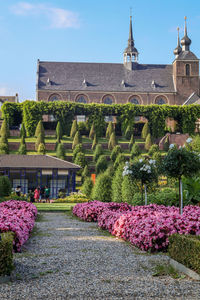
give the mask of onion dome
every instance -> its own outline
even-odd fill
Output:
[[[178,56],[182,51],[182,49],[180,45],[179,31],[179,27],[177,27],[178,34],[177,43],[177,47],[173,50],[175,51],[173,51],[175,56]]]

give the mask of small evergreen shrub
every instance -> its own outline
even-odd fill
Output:
[[[111,122],[109,122],[107,127],[106,134],[106,138],[110,139],[112,132],[113,134],[114,128],[113,123]]]
[[[82,177],[85,181],[85,177],[86,179],[90,174],[89,170],[87,165],[85,165],[85,166],[82,173]]]
[[[145,143],[145,148],[146,150],[150,150],[150,149],[152,145],[152,141],[151,134],[149,133],[146,138]]]
[[[198,273],[199,275],[200,273],[200,256],[199,258],[200,250],[200,236],[191,235],[173,234],[173,235],[169,237],[169,245],[168,252],[171,257],[180,263],[181,263],[187,267],[192,269]]]
[[[11,194],[12,188],[11,183],[8,177],[6,176],[0,176],[0,197],[10,196],[9,195]]]
[[[200,152],[200,135],[196,135],[193,139],[190,145],[192,149],[193,150],[197,152]]]
[[[63,144],[61,143],[59,143],[57,147],[56,153],[56,157],[60,159],[65,160],[65,149]]]
[[[1,137],[4,136],[7,138],[8,138],[10,134],[9,129],[9,127],[5,119],[4,119],[1,126],[1,130],[0,133]]]
[[[77,145],[76,145],[74,150],[73,151],[73,162],[75,162],[76,156],[79,152],[83,152],[84,154],[84,150],[82,144],[81,143]]]
[[[114,176],[112,182],[112,201],[115,202],[122,202],[122,187],[123,177],[122,175],[124,164],[120,164],[116,170],[114,174]]]
[[[105,172],[112,177],[114,176],[114,171],[115,173],[114,167],[112,163],[108,163],[108,166]]]
[[[45,145],[44,143],[40,143],[38,147],[37,154],[40,155],[45,155],[46,154],[46,150]]]
[[[111,153],[111,157],[110,155],[111,161],[115,162],[116,158],[117,158],[118,154],[122,153],[122,149],[121,149],[120,145],[116,145],[113,149]]]
[[[76,146],[82,142],[82,140],[79,132],[78,130],[75,134],[74,139],[72,145],[72,150],[74,150]]]
[[[112,199],[112,186],[111,188],[112,182],[112,178],[106,172],[104,173],[100,173],[97,177],[96,182],[93,188],[92,193],[92,199],[94,200],[98,200],[104,202],[110,202]]]
[[[100,155],[97,161],[96,166],[96,174],[98,174],[105,171],[107,167],[108,163],[105,155]]]
[[[95,148],[98,142],[96,134],[94,134],[93,142],[92,145],[91,149],[94,150],[95,150]]]
[[[99,156],[103,154],[103,149],[101,144],[97,144],[95,149],[94,154],[94,155],[93,159],[96,163],[97,161],[99,157]]]
[[[95,127],[93,122],[90,130],[89,137],[90,139],[94,139],[95,133]]]
[[[26,131],[24,123],[22,122],[21,128],[20,131],[20,137],[22,137],[26,138]]]
[[[11,271],[14,269],[13,258],[13,249],[14,233],[12,232],[4,232],[6,233],[1,233],[1,238],[2,240],[0,242],[0,276],[5,275],[10,275]]]
[[[62,126],[60,121],[58,121],[56,128],[56,137],[59,142],[60,142],[63,136],[63,131]]]
[[[138,144],[135,143],[132,148],[131,151],[131,159],[135,159],[133,158],[140,156],[142,152]]]
[[[88,135],[88,128],[86,122],[79,122],[78,125],[78,129],[80,133],[80,134],[85,136]]]
[[[77,120],[74,120],[72,124],[71,130],[70,133],[70,137],[73,138],[74,138],[75,135],[78,130],[78,127]]]
[[[129,146],[129,147],[130,152],[134,144],[134,135],[132,134],[130,139]]]
[[[44,141],[45,135],[45,130],[44,132],[43,122],[40,120],[37,125],[35,132],[35,137],[38,138],[40,134],[42,137]]]
[[[125,155],[121,153],[119,154],[118,155],[115,161],[114,166],[115,171],[119,166],[120,164],[124,164],[126,161],[127,160],[125,156],[123,156]]]
[[[83,169],[84,168],[86,164],[86,160],[85,155],[83,152],[79,152],[78,154],[77,152],[76,158],[74,163],[78,165]]]
[[[18,150],[18,154],[22,155],[26,155],[27,153],[26,144],[24,143],[20,143],[19,149]]]
[[[83,193],[84,194],[89,198],[91,198],[92,188],[93,190],[93,184],[94,186],[92,179],[90,177],[86,177],[86,178],[82,187],[81,190]]]
[[[141,133],[143,139],[147,139],[146,138],[150,132],[149,126],[148,122],[146,122],[143,127],[142,131],[142,135]]]
[[[35,143],[35,150],[38,151],[38,148],[40,144],[45,144],[45,142],[44,137],[42,133],[38,133],[40,134],[38,135]]]
[[[135,191],[135,185],[134,187],[133,182],[130,176],[128,175],[124,176],[123,178],[121,190],[122,196],[122,200],[123,202],[127,202],[128,204],[132,204],[133,202],[133,198]]]
[[[129,125],[128,125],[125,132],[125,137],[127,140],[131,140],[130,139],[133,134],[133,126]]]
[[[148,154],[148,155],[152,156],[155,152],[159,152],[159,146],[157,144],[153,144],[150,148]]]
[[[9,147],[7,143],[4,143],[0,142],[0,154],[9,154]]]
[[[110,137],[108,145],[108,149],[111,150],[117,145],[117,141],[116,136],[114,131],[113,131]]]

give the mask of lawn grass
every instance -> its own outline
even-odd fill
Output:
[[[38,211],[52,211],[50,212],[55,211],[70,211],[73,207],[74,205],[75,207],[76,203],[35,203],[33,204],[37,207]]]

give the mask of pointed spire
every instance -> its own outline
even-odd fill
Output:
[[[134,61],[137,61],[138,56],[138,52],[136,48],[134,46],[134,42],[132,28],[132,15],[130,15],[130,18],[129,33],[128,46],[127,47],[124,51],[124,64],[126,65],[128,63],[132,63],[134,57]]]
[[[177,39],[177,46],[174,50],[174,55],[176,55],[176,58],[182,51],[182,49],[180,45],[179,31],[179,27],[177,27],[178,36]]]
[[[184,19],[185,19],[184,34],[184,36],[181,41],[182,49],[184,51],[190,51],[189,45],[190,47],[191,41],[190,39],[187,35],[187,24],[186,22],[187,18],[186,15]]]

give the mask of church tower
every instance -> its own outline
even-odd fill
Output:
[[[199,94],[199,60],[194,53],[190,51],[191,41],[187,34],[187,29],[186,16],[185,18],[184,36],[180,43],[179,34],[179,27],[178,30],[178,39],[177,46],[174,51],[175,57],[173,64],[173,73],[175,88],[178,95],[177,100],[177,104],[182,104],[194,93]]]
[[[138,58],[138,54],[139,54],[137,50],[134,45],[134,42],[132,30],[132,16],[130,16],[130,20],[129,33],[128,45],[124,51],[124,55],[123,53],[124,59],[124,65],[127,69],[132,70],[133,68],[133,62],[137,62]]]

